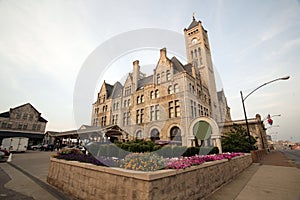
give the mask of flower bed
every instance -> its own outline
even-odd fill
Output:
[[[163,169],[184,169],[195,165],[199,165],[205,162],[235,158],[233,157],[244,155],[243,153],[227,153],[212,155],[199,155],[188,157],[171,158],[171,159],[160,156],[155,153],[134,153],[128,154],[125,158],[120,160],[118,159],[114,159],[110,157],[102,157],[104,156],[95,157],[89,154],[89,155],[84,154],[80,151],[76,149],[64,149],[58,152],[54,157],[60,159],[70,160],[95,164],[95,165],[125,168],[126,169],[142,171],[153,171]]]
[[[175,163],[183,160],[186,165],[177,170],[171,169],[147,172],[108,167],[98,166],[88,163],[84,163],[73,161],[68,161],[61,159],[51,158],[51,162],[47,179],[47,182],[73,197],[77,199],[143,199],[147,200],[158,199],[201,199],[208,195],[222,185],[226,183],[249,166],[252,162],[251,156],[247,154],[244,155],[234,156],[236,154],[221,154],[213,156],[203,157],[178,158],[177,160],[173,159]],[[205,162],[199,165],[194,165],[194,163],[200,164],[198,162]]]
[[[245,155],[242,153],[222,153],[224,154],[210,155],[204,155],[206,156],[200,155],[188,157],[183,157],[176,159],[168,159],[165,169],[184,169],[190,167],[194,165],[199,165],[205,162],[220,160],[225,159],[231,159],[237,156]]]

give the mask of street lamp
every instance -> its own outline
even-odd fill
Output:
[[[251,142],[249,126],[246,112],[244,101],[253,93],[262,87],[273,82],[281,80],[287,80],[291,77],[290,76],[286,76],[284,77],[275,79],[265,83],[256,88],[247,95],[244,98],[243,95],[242,91],[240,91],[241,97],[243,108],[245,119],[246,124],[247,132],[249,144],[250,148],[251,146]],[[264,147],[264,143],[262,141],[263,149],[266,148]]]

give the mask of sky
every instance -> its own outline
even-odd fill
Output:
[[[0,0],[0,65],[1,69],[0,78],[0,112],[6,112],[11,108],[30,102],[48,121],[47,130],[62,131],[79,128],[81,124],[90,124],[91,119],[92,105],[104,79],[112,85],[116,81],[121,81],[132,68],[132,62],[138,59],[145,70],[154,67],[158,60],[159,54],[158,45],[151,49],[149,45],[142,48],[136,48],[139,41],[147,42],[154,39],[148,37],[152,30],[163,30],[166,34],[162,34],[161,39],[171,40],[165,44],[162,42],[161,48],[166,47],[170,58],[175,54],[185,64],[185,51],[183,29],[189,27],[194,12],[197,20],[201,20],[203,25],[208,32],[213,62],[219,76],[218,81],[225,92],[231,111],[232,119],[244,119],[240,94],[241,90],[245,96],[257,87],[269,81],[288,75],[290,79],[286,81],[278,81],[261,88],[251,95],[245,102],[248,118],[252,118],[258,113],[264,118],[269,114],[282,116],[274,116],[274,127],[268,126],[267,133],[272,135],[274,139],[285,139],[295,141],[300,141],[300,134],[298,121],[300,117],[300,96],[298,88],[300,84],[300,55],[300,0],[267,0],[261,1],[235,0],[188,0],[184,1],[134,0],[119,1],[89,0],[21,0]],[[113,45],[113,52],[120,53],[118,50],[131,45],[135,48],[131,51],[127,51],[111,60],[107,65],[94,65],[99,67],[99,71],[95,75],[97,80],[93,85],[84,85],[91,88],[93,94],[88,96],[83,103],[85,112],[81,116],[80,120],[76,120],[76,94],[76,86],[87,65],[98,50],[106,50],[98,58],[99,63],[107,58]],[[127,41],[121,37],[134,34],[137,30],[142,30],[137,37],[132,37]],[[176,47],[182,48],[177,51],[171,52]]]

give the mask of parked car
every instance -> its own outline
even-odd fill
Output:
[[[53,151],[54,149],[54,144],[46,144],[42,145],[42,146],[40,150],[43,151]]]
[[[41,149],[43,145],[41,144],[36,144],[38,145],[34,145],[30,146],[30,149],[33,150],[40,150]]]
[[[9,152],[6,150],[0,149],[0,162],[6,162],[9,156]]]

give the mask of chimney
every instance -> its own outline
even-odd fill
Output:
[[[160,57],[162,58],[166,58],[166,52],[167,52],[166,48],[164,48],[160,50]]]
[[[133,62],[133,89],[136,91],[138,87],[138,82],[140,74],[140,71],[139,60],[137,60]]]

